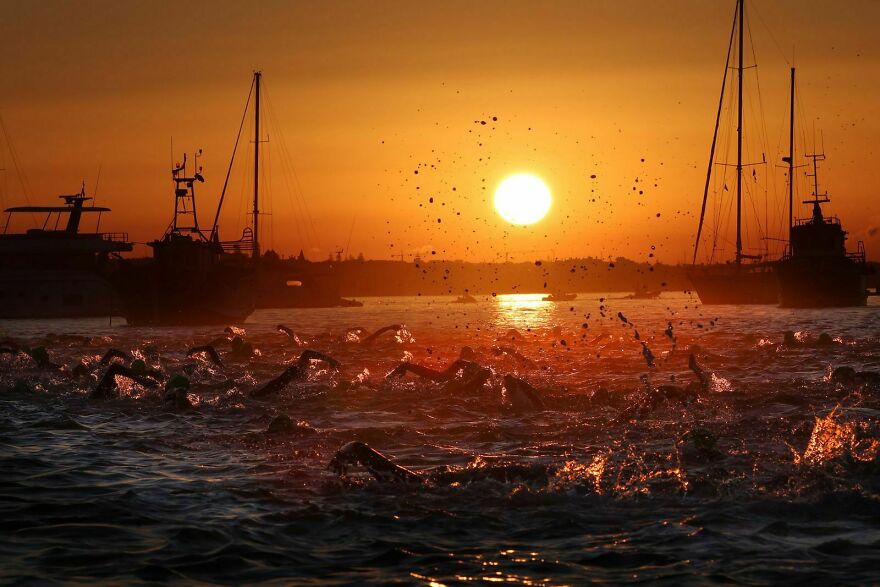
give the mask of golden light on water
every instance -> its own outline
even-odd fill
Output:
[[[526,225],[534,223],[542,219],[549,211],[552,201],[550,190],[544,182],[536,176],[529,174],[516,174],[505,179],[497,188],[494,197],[494,204],[497,211],[505,220],[513,224]]]
[[[545,328],[550,326],[555,304],[543,300],[545,294],[502,294],[497,296],[496,301],[497,314],[495,320],[497,328],[513,328],[517,329],[538,328]]]

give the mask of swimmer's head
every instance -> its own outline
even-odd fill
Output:
[[[43,365],[49,363],[49,357],[48,352],[45,347],[41,346],[31,348],[30,355],[37,364]]]
[[[186,377],[182,375],[174,375],[168,382],[165,387],[166,391],[176,389],[188,390],[190,387],[190,380]]]

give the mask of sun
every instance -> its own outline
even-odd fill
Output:
[[[540,178],[530,174],[516,174],[505,179],[496,189],[494,197],[494,205],[500,216],[512,224],[523,225],[531,224],[540,220],[546,215],[550,208],[552,200],[550,190]]]

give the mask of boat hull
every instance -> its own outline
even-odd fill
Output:
[[[71,270],[35,270],[31,271],[0,271],[0,319],[34,319],[57,318],[104,317],[118,315],[120,308],[119,300],[110,282],[95,273]]]
[[[812,259],[789,259],[781,261],[778,267],[780,290],[780,306],[790,308],[813,308],[866,306],[868,296],[865,265],[847,258],[835,259],[810,258]]]
[[[122,314],[130,326],[189,326],[238,324],[244,322],[255,308],[255,287],[252,275],[238,271],[218,270],[205,275],[195,276],[189,280],[171,280],[160,277],[152,266],[131,268],[120,272],[119,288],[123,306]]]
[[[776,275],[771,266],[763,266],[759,268],[731,265],[718,265],[720,266],[695,269],[689,272],[688,276],[701,302],[706,305],[764,305],[777,304],[779,300],[779,289]]]

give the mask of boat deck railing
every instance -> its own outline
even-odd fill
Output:
[[[241,254],[250,252],[253,248],[253,233],[250,227],[245,227],[243,231],[242,236],[238,241],[221,241],[220,245],[224,253]]]
[[[99,233],[99,235],[103,240],[111,242],[119,242],[124,243],[129,242],[129,237],[128,233],[124,232],[110,232],[108,233]]]
[[[249,253],[252,249],[252,244],[240,241],[231,241],[227,242],[221,242],[220,244],[223,252],[233,254],[244,254]]]
[[[866,253],[865,246],[863,241],[858,241],[857,246],[856,252],[852,253],[847,253],[847,257],[854,261],[862,264],[866,263]]]
[[[862,264],[866,264],[866,249],[863,241],[858,241],[856,252],[846,252],[845,257],[855,262]],[[783,255],[781,260],[786,261],[793,258],[790,245],[786,245]]]
[[[841,224],[839,217],[835,216],[823,216],[824,220],[826,224],[839,225]],[[813,218],[811,217],[809,218],[805,218],[797,219],[793,222],[795,226],[801,226],[811,224],[813,223]]]

